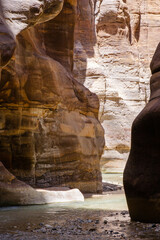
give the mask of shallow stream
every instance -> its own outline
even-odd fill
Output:
[[[57,239],[61,240],[78,239],[89,240],[102,239],[125,239],[130,240],[137,239],[147,239],[156,240],[160,239],[160,224],[145,224],[137,222],[131,222],[128,213],[125,197],[123,191],[115,191],[117,192],[112,192],[101,195],[86,195],[85,203],[65,203],[23,207],[16,207],[0,208],[0,239],[3,240],[7,239],[10,240],[46,240]]]

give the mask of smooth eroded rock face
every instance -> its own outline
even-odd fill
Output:
[[[39,189],[35,189],[23,182],[18,180],[16,177],[7,170],[6,169],[0,161],[0,174],[1,172],[0,179],[0,206],[24,205],[45,204],[53,203],[58,202],[63,202],[80,201],[84,201],[84,198],[81,192],[77,189],[72,189],[72,190],[65,188],[55,188]]]
[[[99,102],[97,96],[91,92],[80,83],[73,78],[70,72],[65,69],[60,63],[54,60],[54,53],[52,56],[52,46],[54,49],[54,41],[47,44],[47,39],[51,38],[54,31],[51,34],[51,25],[57,26],[53,21],[40,25],[37,24],[53,18],[61,11],[63,2],[61,1],[30,1],[23,4],[26,11],[22,11],[22,1],[16,1],[12,4],[1,0],[2,10],[4,10],[3,20],[13,32],[12,36],[16,37],[16,49],[12,58],[13,51],[10,54],[10,62],[1,69],[0,94],[0,160],[9,171],[19,179],[24,181],[32,186],[43,188],[55,186],[67,186],[72,188],[76,187],[85,192],[97,192],[102,190],[100,167],[99,161],[102,153],[104,144],[103,129],[98,120],[98,114]],[[64,9],[73,7],[72,1],[65,1]],[[15,14],[21,15],[21,18],[13,18],[13,5],[15,9]],[[73,38],[67,40],[72,44]],[[5,46],[9,48],[8,41]],[[8,21],[9,17],[12,21]]]
[[[160,71],[160,45],[158,45],[157,49],[151,63],[151,67],[152,75],[150,83],[151,85],[151,93],[150,100],[142,111],[137,117],[134,122],[132,128],[132,141],[131,150],[127,164],[125,168],[124,175],[124,185],[129,209],[132,220],[135,220],[145,222],[160,222],[160,176],[159,172],[160,168],[160,137],[159,139],[160,131]]]
[[[1,0],[0,2],[1,14],[6,21],[9,26],[11,30],[15,36],[23,30],[27,28],[32,25],[38,24],[49,20],[57,16],[61,10],[63,6],[64,0],[30,0],[26,1],[20,0],[12,0],[12,2],[9,0]]]

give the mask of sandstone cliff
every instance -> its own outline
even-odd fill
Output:
[[[73,56],[75,17],[77,13],[77,2],[66,0],[63,7],[63,1],[59,0],[47,1],[32,1],[22,4],[22,0],[16,1],[14,5],[8,1],[0,0],[2,10],[0,31],[6,34],[6,37],[2,38],[1,51],[2,60],[1,65],[0,94],[0,160],[8,170],[18,178],[35,187],[66,186],[73,188],[76,187],[85,192],[97,192],[102,190],[100,167],[100,158],[103,150],[104,142],[104,133],[98,119],[98,114],[99,102],[97,96],[86,88],[80,83],[74,79],[71,73],[73,64]],[[62,8],[62,11],[56,19],[46,22],[57,15]],[[6,53],[5,48],[9,51],[3,58],[3,52]]]
[[[99,191],[101,187],[101,176],[99,166],[99,160],[102,153],[104,141],[103,136],[103,130],[97,118],[99,104],[94,91],[98,95],[100,102],[100,109],[99,118],[105,130],[106,147],[103,156],[102,165],[113,160],[117,166],[122,166],[127,157],[130,147],[130,127],[133,120],[147,102],[149,94],[148,84],[150,75],[149,64],[154,51],[159,40],[159,30],[160,18],[158,5],[156,0],[136,0],[134,3],[130,0],[65,0],[64,5],[62,0],[45,1],[35,0],[25,3],[20,0],[11,5],[9,0],[0,0],[0,7],[1,11],[0,30],[3,34],[0,35],[1,72],[0,91],[0,159],[8,169],[20,179],[32,185],[43,187],[54,185],[66,185],[72,187],[76,186],[85,191]],[[43,3],[47,4],[45,9]]]
[[[156,47],[159,41],[160,35],[159,27],[160,25],[160,8],[157,0],[135,0],[134,2],[130,0],[104,0],[88,1],[79,1],[78,21],[75,33],[74,64],[73,72],[79,81],[84,83],[90,90],[98,95],[100,100],[100,109],[99,118],[105,130],[105,150],[102,159],[102,165],[108,162],[112,161],[112,166],[118,166],[122,169],[127,158],[130,147],[130,137],[131,125],[135,117],[141,110],[149,99],[149,84],[150,72],[149,65]]]

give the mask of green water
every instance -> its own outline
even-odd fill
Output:
[[[25,239],[23,234],[30,234],[26,239],[41,239],[41,235],[30,232],[30,228],[32,231],[36,228],[38,228],[40,223],[49,224],[58,223],[63,230],[63,225],[66,225],[68,220],[77,221],[78,216],[84,221],[87,219],[97,219],[102,221],[105,216],[108,212],[115,211],[120,211],[127,210],[127,206],[124,194],[121,192],[117,192],[112,194],[107,193],[103,195],[91,195],[85,196],[85,202],[60,203],[45,205],[36,206],[20,207],[9,207],[0,209],[0,239],[16,239]],[[115,182],[113,180],[119,181],[119,175],[114,176],[113,173],[110,177],[105,175],[106,179],[109,178],[111,182]],[[25,230],[28,228],[28,224],[30,226],[29,230]],[[55,239],[59,239],[58,237]]]
[[[123,173],[103,173],[102,176],[103,181],[106,182],[107,182],[120,185],[123,186]]]
[[[127,209],[124,196],[125,195],[117,193],[117,194],[98,196],[94,196],[91,198],[86,199],[84,203],[54,204],[40,206],[18,207],[0,208],[0,240],[106,240],[110,239],[113,240],[117,239],[136,240],[145,239],[158,240],[160,236],[160,225],[147,224],[131,222],[128,213],[123,210]]]
[[[94,195],[92,197],[86,198],[84,202],[70,203],[60,203],[45,205],[38,206],[18,207],[9,207],[0,209],[0,239],[18,240],[29,239],[45,239],[65,239],[78,239],[74,238],[75,230],[77,235],[77,227],[81,224],[83,228],[83,232],[86,236],[90,236],[90,231],[87,229],[93,228],[93,221],[103,222],[108,213],[117,210],[115,211],[127,210],[127,207],[124,196],[121,192],[120,194]],[[35,229],[41,229],[41,223],[50,225],[55,227],[59,229],[60,233],[55,232],[57,234],[56,238],[52,236],[48,235],[43,237],[44,233],[34,233]],[[66,233],[66,229],[70,229],[70,222],[72,225],[74,230],[70,233]],[[70,238],[67,237],[71,234]]]
[[[147,239],[156,240],[160,239],[160,225],[147,224],[131,222],[129,216],[125,197],[123,191],[116,191],[118,192],[107,193],[100,195],[86,195],[85,202],[63,203],[35,206],[0,208],[0,240],[97,240],[105,240],[112,239],[110,240],[120,239],[133,240]],[[122,184],[122,174],[103,174],[103,181],[108,181],[112,183],[117,183]]]
[[[34,216],[34,218],[39,218],[39,215],[44,214],[53,214],[57,213],[61,214],[64,211],[76,210],[80,211],[91,210],[104,210],[109,211],[113,210],[116,211],[120,211],[127,210],[127,206],[124,194],[122,193],[113,193],[115,194],[96,195],[92,195],[92,197],[86,198],[84,202],[60,203],[53,204],[32,206],[18,207],[8,207],[0,208],[0,228],[1,230],[3,224],[5,224],[9,225],[13,223],[14,224],[17,220],[20,224],[22,220],[28,219],[28,220]]]

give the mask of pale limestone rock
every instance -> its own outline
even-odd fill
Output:
[[[126,161],[130,147],[130,139],[131,125],[135,117],[145,105],[149,98],[149,85],[150,71],[149,66],[151,58],[158,43],[160,38],[160,33],[159,29],[160,23],[160,9],[157,0],[148,1],[144,0],[125,0],[98,0],[95,5],[90,3],[90,9],[88,15],[84,15],[86,9],[81,10],[79,17],[83,22],[91,25],[90,31],[82,28],[82,24],[78,26],[79,35],[76,35],[76,39],[75,50],[75,77],[79,71],[78,79],[82,83],[82,76],[86,78],[83,84],[98,95],[100,100],[100,109],[99,118],[105,130],[105,150],[102,159],[102,165],[110,166],[110,162],[113,160],[119,163],[119,160]],[[89,43],[85,43],[85,37],[90,39]],[[77,60],[79,55],[81,59]],[[95,12],[95,20],[93,14]],[[84,32],[84,38],[82,34]]]
[[[6,22],[9,26],[12,32],[15,36],[23,30],[27,28],[29,26],[47,21],[57,16],[62,9],[64,1],[65,0],[29,0],[25,1],[21,0],[11,0],[13,1],[7,0],[1,0],[0,2],[0,6],[3,13],[3,16],[6,20]]]

